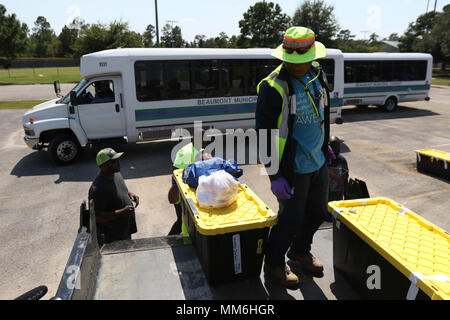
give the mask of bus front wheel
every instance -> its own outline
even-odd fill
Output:
[[[77,160],[80,155],[81,151],[81,147],[78,141],[75,137],[71,135],[67,135],[63,134],[54,137],[50,142],[48,148],[48,153],[51,159],[55,164],[60,165],[67,165],[71,164]]]
[[[390,97],[390,99],[389,97],[383,106],[382,105],[383,110],[388,111],[386,112],[391,112],[395,110],[397,106],[397,99],[394,97]]]

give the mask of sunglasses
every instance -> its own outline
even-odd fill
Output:
[[[306,53],[313,47],[305,48],[307,49],[302,48],[298,48],[296,49],[288,47],[284,45],[283,44],[283,49],[284,49],[286,53],[291,54],[294,52],[301,55]]]

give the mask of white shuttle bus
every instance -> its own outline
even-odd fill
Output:
[[[73,162],[77,157],[84,146],[98,142],[118,139],[130,143],[168,138],[172,136],[172,131],[178,128],[192,128],[195,121],[202,121],[204,127],[220,129],[254,128],[257,97],[256,88],[259,82],[279,65],[280,61],[271,56],[272,49],[113,49],[82,56],[80,68],[83,79],[67,96],[44,103],[34,107],[23,116],[23,124],[25,131],[25,142],[33,149],[47,149],[54,162],[65,164]],[[332,88],[330,118],[332,122],[341,117],[341,108],[343,101],[343,56],[341,51],[330,49],[326,58],[319,60],[323,65]]]
[[[354,105],[361,106],[376,105],[389,112],[394,110],[399,102],[415,101],[424,100],[428,101],[432,75],[433,58],[430,54],[416,53],[344,53],[344,79],[345,83],[344,92],[344,105]]]

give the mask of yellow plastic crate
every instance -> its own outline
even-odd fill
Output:
[[[271,227],[277,223],[277,214],[272,211],[247,185],[239,183],[239,191],[237,201],[229,207],[221,209],[202,209],[199,207],[196,195],[196,189],[190,187],[182,181],[182,176],[183,170],[175,170],[173,174],[180,191],[182,197],[185,202],[191,202],[195,205],[197,213],[194,218],[196,230],[203,235],[213,235],[229,233],[261,228]]]
[[[443,151],[431,149],[424,149],[420,150],[415,150],[417,157],[417,167],[418,171],[430,173],[438,175],[444,178],[450,179],[450,153]]]
[[[417,154],[427,156],[433,159],[438,160],[449,162],[450,162],[450,153],[443,151],[432,149],[424,149],[420,150],[415,150],[415,151]]]
[[[405,276],[433,300],[450,299],[450,234],[398,203],[388,198],[372,198],[370,199],[339,201],[329,203],[329,212],[335,217],[337,226],[342,222],[358,236]]]

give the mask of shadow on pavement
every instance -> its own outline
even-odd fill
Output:
[[[57,175],[60,177],[55,181],[55,185],[65,181],[93,181],[99,170],[95,161],[97,148],[90,149],[86,148],[76,163],[66,166],[59,166],[52,163],[45,151],[34,151],[24,157],[15,165],[10,174],[19,177]],[[121,172],[125,179],[130,179],[168,175],[172,173],[171,151],[175,143],[171,142],[160,142],[156,143],[151,143],[135,145],[113,146],[109,146],[120,152],[126,152],[121,159]]]
[[[14,167],[10,174],[18,177],[60,175],[54,184],[58,184],[65,181],[93,181],[98,172],[98,168],[95,162],[96,155],[99,150],[103,148],[110,147],[119,152],[125,153],[121,159],[121,173],[125,179],[133,179],[160,176],[172,175],[172,162],[171,155],[173,148],[180,142],[166,141],[153,142],[136,144],[116,145],[102,145],[101,147],[85,148],[77,162],[67,166],[59,166],[52,163],[46,151],[32,151],[18,162]],[[245,140],[244,154],[238,158],[239,152],[235,144],[233,152],[227,152],[222,156],[226,159],[232,158],[237,159],[240,165],[244,165],[250,163],[250,152],[257,152],[254,146],[249,146],[249,141]],[[226,141],[224,137],[223,142],[223,147],[226,151]]]
[[[347,106],[342,109],[342,115],[344,122],[352,122],[373,120],[390,119],[397,119],[418,117],[431,116],[435,116],[440,114],[428,110],[398,105],[396,109],[392,112],[387,112],[375,106],[365,107],[367,108],[355,107]]]

